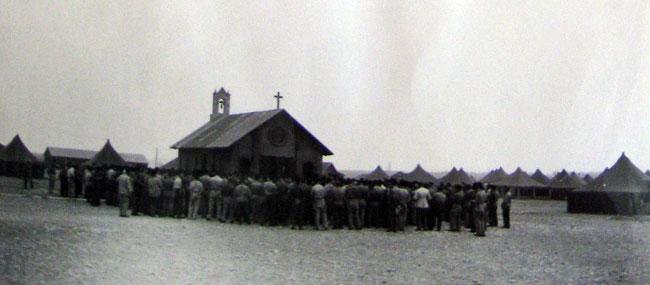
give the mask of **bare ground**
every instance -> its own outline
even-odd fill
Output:
[[[0,190],[0,224],[0,283],[114,284],[127,283],[217,284],[354,283],[390,284],[423,283],[550,284],[621,283],[650,284],[650,219],[646,217],[621,217],[565,214],[565,202],[541,201],[514,201],[512,219],[513,229],[489,229],[487,238],[478,238],[469,233],[423,232],[388,233],[380,230],[293,231],[285,227],[268,227],[226,224],[215,222],[143,217],[119,218],[117,208],[104,206],[94,209],[81,200],[43,199],[36,195],[28,197]]]

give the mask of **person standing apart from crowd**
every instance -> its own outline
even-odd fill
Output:
[[[128,217],[128,211],[130,198],[132,191],[132,187],[131,180],[125,169],[122,173],[117,179],[118,183],[119,207],[120,217]]]
[[[503,221],[504,223],[504,228],[510,228],[510,219],[511,199],[511,193],[509,187],[504,194],[503,200],[501,204]]]
[[[192,179],[189,186],[190,196],[189,206],[188,213],[188,218],[193,220],[197,219],[201,195],[203,191],[203,184],[197,179]]]
[[[432,198],[430,192],[427,188],[423,187],[418,187],[413,193],[413,198],[415,203],[417,226],[416,231],[426,230],[428,226],[428,213],[429,205],[428,201]]]

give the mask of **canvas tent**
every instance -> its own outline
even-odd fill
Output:
[[[548,185],[551,181],[552,180],[542,173],[540,169],[536,169],[536,170],[532,176],[531,177],[531,178],[540,183],[544,185]]]
[[[582,187],[586,184],[575,172],[559,180],[555,180],[548,184],[550,189],[551,199],[558,200],[565,200],[569,192]]]
[[[395,173],[389,178],[397,181],[403,180],[403,179],[406,174],[403,172],[399,171]]]
[[[492,184],[500,181],[508,177],[508,175],[501,166],[499,169],[493,170],[491,171],[484,177],[481,180],[482,183]]]
[[[577,190],[570,192],[567,198],[567,211],[570,213],[583,213],[614,214],[631,215],[646,214],[644,202],[648,202],[649,194],[648,181],[642,171],[636,167],[624,153],[623,153],[614,165],[605,171],[591,182]]]
[[[401,179],[405,181],[423,183],[435,183],[437,180],[434,176],[423,169],[419,163],[414,170],[408,173],[404,174],[402,178]]]
[[[587,174],[586,174],[583,179],[584,182],[586,183],[590,183],[594,179],[591,175]]]
[[[342,178],[343,174],[339,172],[336,168],[333,163],[329,162],[322,162],[321,172],[321,176],[323,177],[336,178]]]
[[[362,179],[373,181],[378,181],[385,180],[389,179],[389,177],[380,166],[377,166],[373,171],[367,174],[362,175],[357,178]]]
[[[494,183],[494,185],[512,188],[515,196],[520,197],[532,197],[534,198],[542,196],[547,196],[547,190],[545,186],[531,178],[525,171],[518,167],[514,172],[504,179]]]
[[[57,147],[48,146],[44,152],[45,164],[49,166],[78,166],[92,159],[98,152],[93,150],[89,150]],[[125,153],[118,153],[122,158],[130,167],[145,168],[148,166],[148,160],[143,154]]]
[[[564,168],[562,171],[558,173],[553,177],[549,183],[552,182],[561,180],[570,175],[569,174]]]
[[[454,167],[453,167],[449,173],[448,173],[439,180],[439,182],[443,183],[447,183],[453,185],[473,184],[476,181],[470,176],[461,168],[459,170]]]
[[[110,140],[107,140],[106,144],[103,147],[93,158],[83,165],[89,165],[95,167],[111,166],[114,167],[129,167],[130,165],[126,163],[124,159],[120,156],[110,143]]]
[[[19,135],[16,135],[9,144],[4,147],[0,152],[0,174],[8,176],[22,177],[27,170],[30,169],[33,177],[42,177],[43,173],[42,164],[34,154],[30,152],[21,139]]]

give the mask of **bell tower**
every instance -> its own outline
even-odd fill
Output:
[[[222,88],[218,91],[214,90],[213,97],[213,110],[209,120],[214,120],[220,117],[229,115],[230,103],[230,94]]]

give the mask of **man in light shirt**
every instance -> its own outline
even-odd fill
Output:
[[[326,230],[328,226],[327,211],[326,212],[327,206],[325,200],[325,196],[326,192],[325,187],[318,183],[312,187],[311,192],[313,200],[313,206],[315,223],[314,225],[317,230]]]
[[[198,217],[198,213],[201,195],[203,191],[203,184],[197,179],[195,178],[191,180],[189,185],[190,197],[188,213],[188,218],[194,220]]]
[[[117,180],[118,184],[119,202],[119,207],[120,217],[128,217],[129,199],[132,191],[132,187],[131,180],[125,169],[122,173]]]
[[[427,223],[429,204],[428,202],[431,198],[430,192],[427,188],[423,187],[418,187],[413,193],[413,197],[415,204],[416,214],[417,226],[416,230],[419,231],[427,229]]]

